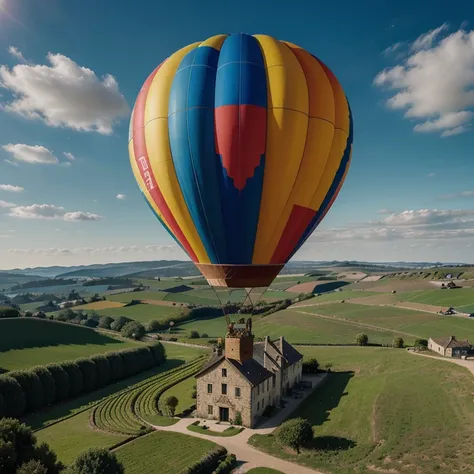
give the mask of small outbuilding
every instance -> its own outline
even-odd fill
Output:
[[[448,357],[459,357],[467,355],[471,348],[471,346],[468,341],[459,341],[453,336],[449,336],[451,337],[439,338],[434,339],[429,337],[428,344],[428,349],[441,355]]]

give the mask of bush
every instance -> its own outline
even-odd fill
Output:
[[[119,462],[115,454],[104,448],[92,448],[78,456],[77,460],[66,470],[67,474],[124,474],[125,472],[124,468],[121,462]]]
[[[190,333],[189,338],[191,339],[195,339],[200,337],[198,332],[194,330],[193,329]]]
[[[300,448],[308,445],[313,440],[313,432],[311,424],[306,420],[302,418],[296,418],[284,422],[278,429],[276,435],[277,439],[281,445],[289,447],[296,450],[297,454],[300,454]]]
[[[0,419],[7,416],[7,408],[6,403],[2,394],[0,392]]]
[[[217,468],[215,470],[213,474],[227,474],[231,472],[237,464],[236,456],[233,454],[228,454],[223,461],[221,461]]]
[[[57,462],[57,458],[54,452],[44,443],[38,446],[36,437],[32,433],[31,428],[15,419],[9,418],[4,418],[0,420],[0,474],[10,474],[15,473],[20,466],[26,468],[25,463],[36,460],[45,467],[48,474],[58,474],[63,468],[62,463]],[[31,474],[36,471],[22,471]]]
[[[47,471],[46,467],[38,460],[31,460],[25,463],[24,463],[17,469],[16,474],[48,474]]]
[[[368,337],[366,334],[362,333],[361,333],[356,336],[356,344],[360,346],[367,346],[368,342]]]
[[[44,405],[49,406],[55,402],[56,398],[56,388],[54,379],[51,374],[46,367],[42,366],[37,366],[30,369],[35,373],[36,373],[42,383],[44,396]]]
[[[43,407],[44,405],[44,393],[43,386],[37,374],[29,370],[12,371],[8,373],[9,376],[14,378],[20,385],[24,394],[26,402],[25,412],[34,412]]]
[[[5,318],[15,318],[20,316],[20,312],[17,309],[9,307],[5,307],[7,308],[0,308],[0,319]]]
[[[103,316],[99,319],[99,323],[98,327],[104,329],[109,329],[111,328],[111,324],[115,321],[114,320],[112,317],[108,316]]]
[[[94,362],[96,368],[97,374],[97,378],[96,385],[98,388],[103,387],[109,384],[112,378],[111,368],[108,360],[103,354],[98,354],[90,358],[92,362]]]
[[[6,408],[6,415],[16,418],[21,416],[25,412],[26,406],[26,401],[25,394],[21,386],[16,379],[8,375],[0,375],[0,394],[3,396],[4,404]]]
[[[166,354],[164,346],[160,343],[158,342],[148,346],[153,356],[155,363],[155,365],[161,365],[166,359]]]
[[[403,348],[404,346],[404,342],[403,338],[399,337],[396,337],[393,341],[393,347],[396,348]]]
[[[221,446],[218,446],[193,465],[184,470],[182,474],[207,474],[214,471],[227,454],[227,450]]]
[[[124,378],[124,367],[122,358],[118,352],[112,352],[105,354],[105,356],[109,362],[111,371],[112,380],[119,380]]]
[[[99,323],[97,320],[90,318],[86,319],[82,319],[80,324],[86,327],[92,328],[96,328],[99,324]]]
[[[204,333],[199,337],[204,338],[208,338],[209,337],[207,333]]]
[[[130,321],[122,327],[121,331],[121,335],[124,337],[139,340],[145,335],[145,329],[143,325],[135,321]]]
[[[178,399],[174,396],[169,396],[165,401],[165,406],[170,416],[174,416],[175,412],[176,409],[179,403]]]
[[[414,345],[415,348],[419,350],[427,350],[428,346],[428,341],[425,339],[416,339]]]
[[[316,358],[312,358],[308,360],[303,362],[303,366],[302,369],[303,373],[314,374],[314,373],[318,373],[319,369],[319,363]]]
[[[152,320],[148,322],[146,329],[147,332],[154,332],[159,331],[162,327],[162,326],[159,321],[155,320]]]
[[[138,365],[137,354],[135,349],[129,349],[119,352],[122,358],[123,364],[124,377],[128,377],[137,373],[138,371]]]
[[[56,389],[56,401],[60,401],[64,400],[68,398],[70,393],[70,383],[68,374],[61,365],[57,364],[50,364],[46,366],[54,381]]]
[[[236,414],[234,421],[234,424],[238,426],[241,426],[242,424],[242,419],[241,412],[237,411]]]
[[[70,398],[76,396],[83,392],[84,386],[83,374],[79,367],[75,362],[71,361],[67,361],[61,364],[63,368],[67,373],[69,378],[70,386],[70,393],[69,391]]]
[[[132,321],[131,319],[123,316],[121,316],[116,319],[110,324],[110,329],[114,330],[115,331],[121,331],[121,330],[128,322]]]
[[[75,362],[81,371],[83,378],[83,392],[89,392],[97,388],[97,370],[94,362],[89,358],[79,358],[75,360]]]

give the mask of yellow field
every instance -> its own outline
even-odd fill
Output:
[[[87,304],[74,307],[74,310],[97,310],[113,308],[120,308],[125,306],[125,303],[122,303],[114,301],[104,300],[106,301],[99,301]]]

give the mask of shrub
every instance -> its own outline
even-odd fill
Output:
[[[21,386],[15,378],[7,375],[0,375],[0,394],[2,394],[6,410],[6,416],[19,417],[25,412],[26,406],[26,401],[25,394]]]
[[[146,329],[147,332],[155,332],[160,330],[161,328],[162,330],[162,326],[159,321],[155,320],[152,320],[148,322]]]
[[[38,460],[31,460],[25,463],[24,463],[17,469],[16,474],[48,474],[47,471],[46,467]]]
[[[121,316],[116,319],[110,324],[110,329],[114,330],[115,331],[121,331],[121,330],[128,322],[132,321],[131,319],[123,316]]]
[[[97,320],[90,318],[86,319],[82,319],[80,324],[86,327],[92,328],[96,328],[99,324],[99,323]]]
[[[31,311],[25,311],[24,316],[25,317],[32,317],[33,315]]]
[[[68,374],[61,365],[57,364],[50,364],[46,366],[54,381],[56,389],[56,401],[61,401],[66,399],[69,397],[70,389],[70,383]]]
[[[7,408],[6,403],[2,394],[0,392],[0,419],[7,416]]]
[[[94,390],[97,386],[97,370],[94,362],[89,358],[79,358],[75,360],[75,362],[81,371],[83,378],[83,391],[88,392]]]
[[[241,412],[237,410],[236,415],[234,420],[234,424],[238,426],[241,426],[242,424],[242,419]]]
[[[396,337],[393,341],[393,347],[398,348],[403,348],[404,346],[404,342],[403,338],[399,337]]]
[[[170,416],[174,416],[176,408],[177,407],[179,402],[176,396],[169,396],[165,401],[165,406]]]
[[[135,349],[127,349],[118,353],[121,355],[123,363],[123,372],[124,377],[128,377],[138,372],[138,363],[137,354]]]
[[[119,462],[115,454],[104,448],[92,448],[78,456],[75,462],[66,470],[67,474],[124,474],[125,472],[124,468],[121,462]]]
[[[158,342],[148,346],[153,356],[155,363],[155,365],[161,365],[166,359],[166,354],[164,346],[160,343]]]
[[[194,330],[193,329],[190,333],[189,338],[191,339],[195,339],[200,337],[198,332]]]
[[[414,345],[415,348],[419,350],[426,350],[428,346],[428,341],[425,339],[416,339]]]
[[[109,329],[111,328],[111,324],[115,321],[114,320],[112,317],[108,316],[102,316],[99,321],[99,323],[98,327],[101,328],[105,329]]]
[[[207,333],[204,333],[199,337],[204,338],[208,338],[209,337]]]
[[[214,471],[227,454],[227,450],[221,446],[218,446],[193,465],[184,470],[182,474],[207,474]]]
[[[236,456],[233,454],[229,454],[225,457],[224,461],[223,459],[215,470],[213,474],[226,474],[230,473],[237,464]]]
[[[368,343],[368,337],[366,334],[362,333],[361,333],[356,336],[356,344],[360,346],[366,346]]]
[[[67,373],[69,377],[70,386],[70,390],[69,394],[71,398],[83,392],[84,386],[83,374],[79,367],[75,362],[71,361],[67,361],[61,364],[63,368]]]
[[[48,474],[58,474],[63,468],[62,463],[57,462],[57,458],[54,452],[44,443],[38,446],[36,438],[32,432],[31,428],[15,419],[9,418],[4,418],[0,420],[0,447],[0,474],[10,474],[15,473],[17,469],[33,460],[36,460],[45,467]],[[25,472],[31,474],[35,472],[30,470]]]
[[[296,418],[284,422],[278,429],[276,435],[277,439],[281,445],[291,447],[289,448],[295,449],[298,455],[300,452],[300,448],[309,444],[313,438],[313,432],[311,424],[306,420],[302,418]]]
[[[9,307],[4,307],[6,308],[0,308],[0,319],[5,318],[15,318],[20,316],[20,312],[17,309]]]
[[[133,339],[138,340],[142,338],[145,334],[145,329],[143,325],[135,321],[130,321],[122,327],[121,331],[121,335],[124,337]]]
[[[303,366],[302,369],[303,373],[313,374],[318,372],[319,370],[319,363],[316,358],[312,358],[308,360],[303,362]]]
[[[54,379],[51,374],[46,367],[42,366],[37,366],[30,369],[35,373],[36,373],[42,383],[44,396],[44,405],[49,406],[55,402],[56,398],[56,388]]]
[[[108,360],[103,354],[98,354],[90,358],[92,362],[94,362],[96,368],[97,374],[97,380],[96,385],[99,389],[99,387],[103,387],[109,384],[112,378],[111,368]]]
[[[9,372],[9,376],[14,378],[20,385],[24,394],[26,402],[25,412],[34,412],[44,406],[44,393],[43,386],[37,374],[29,370],[21,370],[19,371],[15,371]]]
[[[109,362],[111,371],[112,380],[121,380],[124,376],[124,369],[123,362],[122,358],[118,352],[112,352],[105,354],[105,356]]]

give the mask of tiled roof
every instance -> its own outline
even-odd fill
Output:
[[[450,348],[463,348],[470,347],[470,345],[468,341],[460,341],[456,340],[454,336],[450,336],[452,337],[438,338],[436,339],[432,338],[433,341],[437,344],[445,348],[445,349]]]
[[[237,368],[240,372],[253,386],[257,386],[268,378],[272,377],[273,373],[267,370],[254,359],[249,359],[243,362],[238,361],[233,359],[227,359],[233,366]]]

